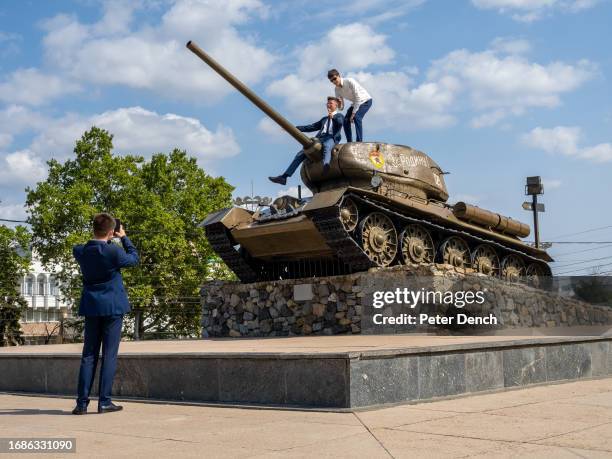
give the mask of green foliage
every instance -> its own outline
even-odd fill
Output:
[[[600,304],[604,305],[606,304],[612,307],[612,285],[606,282],[605,278],[600,276],[587,276],[578,281],[574,287],[574,291],[577,297],[587,302],[594,304]]]
[[[142,311],[143,321],[141,331],[164,336],[196,336],[199,332],[199,287],[218,261],[198,224],[211,212],[230,205],[232,188],[224,179],[209,176],[183,151],[175,150],[169,154],[155,154],[150,161],[135,155],[117,156],[112,154],[112,137],[107,131],[94,127],[75,144],[75,157],[62,164],[54,160],[49,161],[49,177],[29,191],[27,198],[33,235],[33,245],[45,265],[58,265],[63,297],[75,307],[78,303],[80,284],[78,266],[72,256],[72,248],[75,244],[84,243],[91,237],[91,219],[96,213],[105,211],[122,220],[128,235],[139,251],[141,262],[138,267],[122,271],[132,307]]]
[[[21,315],[27,304],[18,289],[20,279],[27,273],[30,259],[29,252],[30,235],[25,228],[20,226],[13,230],[0,224],[0,346],[22,344],[21,328],[19,322]]]

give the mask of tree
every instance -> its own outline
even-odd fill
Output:
[[[608,305],[612,306],[612,287],[603,276],[581,276],[574,280],[578,281],[574,285],[574,291],[577,297],[587,302],[594,304]]]
[[[15,230],[0,224],[0,346],[9,345],[23,344],[23,339],[21,335],[21,327],[19,322],[21,315],[27,304],[18,289],[20,279],[27,273],[29,265],[29,256],[28,251],[30,239],[30,235],[24,227],[18,226]]]
[[[141,316],[139,335],[148,332],[164,337],[197,336],[200,328],[199,288],[217,259],[198,224],[211,212],[230,205],[232,188],[222,177],[214,178],[206,174],[186,152],[175,150],[169,154],[155,154],[148,162],[141,156],[130,155],[122,156],[113,155],[112,136],[107,131],[94,127],[77,142],[74,150],[75,158],[62,163],[50,160],[48,178],[27,191],[28,221],[32,224],[33,245],[44,264],[57,266],[64,299],[74,307],[78,304],[80,285],[78,266],[72,256],[72,245],[86,242],[91,236],[92,215],[105,210],[124,222],[128,235],[140,252],[140,266],[123,271],[128,296],[136,314]]]

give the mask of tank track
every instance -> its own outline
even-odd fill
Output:
[[[364,271],[375,266],[359,245],[346,230],[343,225],[340,216],[340,208],[338,204],[334,206],[307,212],[306,215],[312,220],[320,234],[323,236],[326,242],[334,251],[337,258],[342,262],[349,267],[351,272]]]
[[[230,270],[234,272],[241,282],[246,283],[255,282],[259,280],[257,272],[234,247],[229,233],[223,224],[220,222],[205,227],[205,235],[212,248],[217,254],[226,264]]]
[[[532,261],[547,265],[543,261],[524,252],[507,246],[496,241],[481,237],[468,232],[443,226],[422,218],[408,216],[393,210],[386,206],[367,197],[357,195],[353,193],[345,195],[368,206],[373,207],[406,222],[421,224],[432,229],[460,236],[470,240],[488,244],[495,246],[503,251],[513,253],[519,255]]]

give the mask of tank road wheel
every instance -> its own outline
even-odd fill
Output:
[[[402,259],[404,263],[433,263],[435,252],[433,240],[429,232],[423,226],[416,224],[410,224],[405,227],[400,236],[401,250]]]
[[[500,261],[494,249],[490,245],[484,244],[480,244],[472,251],[472,267],[478,272],[490,276],[498,277],[500,270]]]
[[[384,267],[390,265],[396,256],[398,243],[396,230],[390,218],[379,212],[374,212],[365,217],[359,224],[359,232],[362,247],[367,256],[378,266]]]
[[[512,282],[518,282],[520,278],[524,276],[525,272],[525,265],[522,259],[516,255],[512,254],[506,256],[502,259],[501,266],[501,277],[506,280]]]
[[[465,268],[469,266],[470,260],[470,253],[468,245],[462,238],[456,236],[452,236],[444,240],[440,247],[441,257],[443,262],[459,268]]]
[[[537,288],[546,288],[550,283],[550,278],[551,274],[550,270],[548,266],[542,263],[538,263],[534,262],[529,264],[526,269],[525,274],[527,282],[530,285]]]
[[[340,207],[340,215],[342,223],[346,231],[349,232],[353,231],[356,227],[358,222],[358,210],[356,205],[353,200],[349,198],[345,198],[342,203]]]

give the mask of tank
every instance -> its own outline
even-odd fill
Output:
[[[399,264],[417,264],[442,263],[515,282],[522,280],[540,286],[551,272],[547,263],[554,260],[544,251],[520,240],[530,234],[530,225],[462,201],[450,206],[443,171],[437,163],[425,153],[408,146],[376,142],[355,142],[336,145],[332,152],[330,168],[324,173],[321,161],[321,147],[317,139],[306,136],[193,42],[188,42],[187,47],[279,125],[303,147],[307,157],[300,171],[303,182],[313,193],[312,198],[302,199],[286,196],[276,199],[270,206],[262,206],[253,212],[240,207],[222,209],[207,216],[201,224],[213,249],[242,282],[250,282],[345,274]]]

